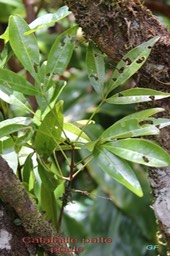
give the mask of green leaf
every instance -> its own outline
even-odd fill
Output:
[[[10,137],[6,136],[2,136],[4,137],[0,138],[0,153],[2,157],[6,160],[8,164],[14,172],[15,173],[17,172],[18,164],[18,156],[14,149],[14,142],[13,138],[9,136]],[[1,127],[0,130],[1,132]]]
[[[111,91],[128,80],[134,73],[136,73],[145,62],[150,53],[152,48],[157,41],[158,41],[160,37],[156,36],[148,41],[143,43],[140,45],[134,48],[125,55],[118,64],[114,72],[111,80],[112,80],[109,84],[108,90],[109,92]]]
[[[126,116],[117,122],[122,122],[122,120],[124,121],[130,119],[138,119],[138,121],[142,121],[149,117],[153,115],[164,111],[164,109],[162,108],[153,108],[149,109],[136,112]]]
[[[22,5],[23,4],[17,1],[19,0],[7,0],[9,1],[4,0],[0,0],[0,3],[5,3],[3,4],[10,5],[16,7],[21,7]]]
[[[22,179],[23,179],[22,181],[29,184],[29,182],[30,176],[32,171],[33,173],[33,164],[32,159],[33,153],[32,153],[28,155],[25,162],[24,161],[24,166],[22,174]]]
[[[136,119],[128,119],[126,120],[120,120],[105,130],[101,136],[102,139],[108,139],[106,140],[122,138],[134,137],[150,135],[158,135],[160,130],[153,125],[149,125],[145,124],[146,125],[140,125],[138,120]]]
[[[59,140],[61,136],[63,124],[63,101],[59,101],[53,109],[46,115],[38,129],[36,134],[35,141],[35,146],[38,154],[42,154],[49,155],[51,154],[59,142]]]
[[[15,117],[17,118],[6,119],[8,120],[2,121],[0,123],[0,137],[2,137],[13,133],[18,131],[26,129],[31,123],[31,119],[30,118],[22,117]]]
[[[63,33],[58,37],[57,38],[52,47],[50,51],[48,56],[47,67],[47,73],[50,73],[62,75],[68,64],[72,56],[73,51],[75,46],[75,40],[74,38],[77,32],[78,27],[77,26],[73,26],[75,27],[69,29]]]
[[[103,95],[104,82],[105,76],[105,67],[104,58],[99,50],[90,44],[89,45],[87,49],[86,59],[86,63],[88,74],[89,79],[91,84],[97,93]]]
[[[32,112],[31,106],[29,105],[28,101],[24,96],[22,93],[14,91],[7,87],[4,87],[2,90],[0,87],[0,99],[4,100],[3,101],[8,103],[9,104],[20,107],[22,109],[27,110],[31,112]]]
[[[7,27],[5,31],[0,37],[1,40],[2,38],[5,42],[5,45],[9,40],[9,27]]]
[[[52,25],[57,22],[61,20],[70,14],[71,12],[69,11],[67,6],[64,6],[59,9],[58,9],[56,13],[52,13],[46,14],[37,18],[33,22],[29,24],[30,30],[26,32],[25,31],[25,35],[31,34],[32,33],[38,30]]]
[[[40,94],[40,92],[32,86],[33,85],[26,80],[26,79],[15,73],[9,70],[4,69],[0,69],[0,89],[3,91],[10,89],[20,92],[27,95],[36,95]]]
[[[64,123],[63,127],[64,133],[63,132],[62,136],[65,140],[67,138],[72,142],[76,141],[77,139],[79,137],[78,141],[79,142],[85,143],[90,142],[90,138],[83,132],[80,131],[82,130],[80,129],[76,126],[70,123]],[[79,135],[81,132],[81,134],[80,138]]]
[[[46,114],[50,111],[50,109],[54,108],[55,104],[66,85],[67,84],[66,82],[61,80],[62,81],[57,81],[57,83],[49,89],[46,93],[46,97],[48,101],[49,105],[48,106],[44,106],[45,111],[43,113],[42,118],[44,118]],[[41,104],[42,97],[39,97],[39,101]]]
[[[169,166],[170,164],[170,155],[162,148],[155,143],[152,142],[148,140],[140,139],[124,139],[122,140],[115,141],[113,142],[109,142],[105,144],[104,145],[105,148],[114,154],[126,160],[141,164],[148,166],[157,167],[162,167]]]
[[[122,91],[107,99],[106,102],[110,103],[111,104],[129,104],[143,102],[152,101],[161,99],[165,98],[170,97],[170,94],[150,89],[142,88],[133,88],[125,91]]]
[[[39,63],[39,51],[37,41],[34,35],[35,34],[28,35],[30,36],[25,36],[24,33],[29,30],[29,26],[28,25],[22,17],[15,15],[17,16],[10,16],[9,23],[9,38],[10,44],[15,54],[24,67],[28,70],[33,77],[36,78],[36,73],[34,67],[35,63],[37,66]]]
[[[150,122],[159,128],[160,129],[161,129],[170,125],[170,119],[162,118],[156,118],[158,119],[153,118],[149,118],[146,120]]]
[[[27,130],[24,134],[24,135],[17,137],[14,144],[14,148],[16,153],[20,153],[19,152],[22,148],[24,146],[27,144],[28,147],[28,141],[31,141],[32,137],[34,134],[33,135],[33,131],[34,130],[31,129]]]
[[[43,184],[45,188],[49,191],[53,192],[56,188],[58,186],[58,182],[56,178],[55,177],[54,173],[50,172],[45,168],[44,167],[38,159],[38,172],[42,181]]]
[[[134,193],[139,196],[143,196],[142,190],[139,182],[135,174],[128,163],[125,161],[116,156],[111,153],[106,149],[105,145],[101,145],[99,146],[97,145],[93,153],[95,161],[99,166],[101,168],[108,174],[117,181],[126,187]]]
[[[0,68],[4,68],[7,63],[8,59],[9,60],[11,56],[11,50],[9,46],[9,44],[8,44],[6,45],[5,45],[1,53],[0,54]]]

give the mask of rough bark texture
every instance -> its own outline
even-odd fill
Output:
[[[28,194],[25,190],[22,184],[10,168],[4,159],[0,155],[0,195],[2,199],[5,203],[9,203],[10,207],[16,211],[10,211],[8,207],[4,209],[3,205],[1,205],[0,212],[1,221],[0,224],[0,241],[2,241],[5,233],[6,237],[6,242],[1,248],[1,242],[0,245],[0,255],[7,255],[14,256],[12,255],[25,256],[29,255],[28,250],[22,241],[22,246],[20,247],[22,239],[27,232],[28,236],[36,238],[63,238],[60,233],[58,233],[38,210],[34,201]],[[66,243],[55,244],[51,243],[39,243],[39,246],[42,246],[49,256],[51,248],[56,247],[61,247],[68,248]],[[20,229],[15,227],[12,222],[15,218],[19,218],[22,227]],[[15,230],[17,230],[19,237],[17,238],[19,242],[18,244],[14,242],[16,238]],[[69,253],[62,252],[59,255],[65,256]],[[6,226],[2,220],[9,224]],[[57,255],[56,251],[51,255]],[[24,255],[23,250],[25,253]]]
[[[150,56],[145,65],[139,71],[135,78],[138,86],[152,88],[162,91],[170,92],[170,34],[167,30],[152,14],[147,8],[143,6],[139,0],[66,0],[65,2],[73,12],[76,18],[77,22],[82,28],[89,40],[93,40],[102,51],[107,54],[109,58],[116,62],[121,59],[123,55],[132,48],[153,37],[159,35],[160,39],[154,47]],[[155,199],[155,201],[153,206],[155,214],[160,224],[160,227],[166,238],[169,247],[170,249],[170,207],[169,203],[170,197],[170,168],[152,169],[149,173],[151,185]],[[152,102],[148,104],[142,104],[141,108],[152,107],[163,107],[165,110],[161,116],[162,117],[170,118],[170,100],[168,99],[161,101]],[[170,153],[170,127],[161,130],[161,135],[157,137],[152,138],[157,141]]]
[[[29,236],[27,232],[23,229],[22,225],[20,225],[18,217],[15,212],[13,208],[11,208],[8,204],[4,204],[0,201],[0,255],[3,256],[17,256],[21,255],[25,256],[29,256],[30,254],[35,255],[35,254],[37,250],[36,245],[33,244],[29,245],[23,243],[21,239],[22,237],[26,237]],[[18,225],[17,223],[18,220]]]

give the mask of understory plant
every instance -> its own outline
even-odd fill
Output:
[[[125,55],[113,70],[112,75],[106,80],[106,71],[105,56],[91,43],[86,44],[86,70],[93,93],[96,98],[96,103],[90,102],[93,108],[84,118],[79,120],[78,116],[67,114],[66,103],[76,94],[76,90],[69,94],[64,94],[69,84],[65,75],[68,66],[77,46],[77,38],[78,26],[72,26],[57,37],[50,50],[46,59],[42,58],[36,35],[38,31],[66,17],[70,13],[66,7],[62,7],[54,14],[49,14],[38,18],[28,25],[23,18],[17,15],[10,16],[7,30],[1,37],[6,44],[1,54],[0,71],[0,91],[2,118],[0,125],[0,138],[1,154],[7,161],[28,191],[36,199],[38,207],[46,212],[47,218],[52,221],[58,231],[62,231],[62,221],[65,207],[72,201],[72,195],[75,191],[88,195],[86,188],[80,185],[81,189],[75,190],[74,185],[79,174],[88,170],[94,165],[100,170],[138,196],[143,197],[142,188],[134,170],[134,164],[139,164],[151,167],[164,167],[170,165],[170,156],[166,151],[153,141],[148,139],[149,135],[159,135],[160,129],[170,124],[169,119],[155,118],[154,115],[165,110],[161,108],[151,108],[129,114],[103,129],[98,129],[99,125],[95,118],[105,105],[111,105],[114,113],[114,106],[121,105],[135,104],[163,99],[170,96],[170,94],[149,89],[137,87],[123,90],[120,88],[143,66],[159,37],[155,37],[134,48]],[[18,74],[8,68],[8,59],[14,54],[18,61],[22,64],[23,68]],[[35,99],[37,106],[35,110],[31,104],[31,96]],[[28,80],[29,75],[32,79],[32,83]]]

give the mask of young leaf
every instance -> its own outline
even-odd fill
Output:
[[[122,84],[127,80],[135,73],[136,73],[145,62],[150,53],[152,48],[157,41],[158,41],[160,37],[156,36],[158,37],[155,37],[146,42],[145,42],[138,46],[134,48],[126,54],[118,64],[114,72],[110,84],[109,82],[108,90],[109,92],[116,88],[117,87]]]
[[[15,54],[24,67],[27,69],[34,78],[36,77],[36,73],[34,67],[35,64],[39,65],[39,51],[37,41],[34,35],[35,34],[28,35],[30,36],[25,36],[24,33],[29,30],[29,26],[28,25],[22,17],[16,15],[14,16],[10,16],[9,23],[9,38],[10,44]]]
[[[59,9],[58,9],[56,13],[52,13],[46,14],[37,18],[33,22],[29,24],[30,30],[29,30],[24,34],[26,35],[30,34],[38,30],[52,25],[57,22],[61,20],[70,14],[71,12],[69,11],[67,6],[64,6]]]
[[[106,102],[110,103],[111,104],[129,104],[143,102],[152,101],[161,99],[165,98],[170,97],[170,93],[166,93],[150,89],[146,88],[134,88],[123,91],[122,91],[107,99]]]
[[[24,129],[31,124],[31,120],[30,118],[22,117],[17,117],[15,118],[8,119],[4,121],[1,121],[0,124],[0,137],[2,137],[13,133]]]
[[[101,136],[102,139],[108,139],[106,140],[122,138],[134,137],[150,135],[155,135],[159,134],[159,129],[157,128],[153,125],[144,125],[142,126],[140,125],[138,120],[136,119],[129,119],[125,120],[121,120],[123,121],[121,123],[120,120],[105,130]]]
[[[3,92],[5,88],[6,90],[6,87],[15,91],[17,91],[27,95],[36,95],[40,94],[40,92],[32,86],[33,85],[26,80],[26,79],[15,73],[9,70],[4,69],[0,69],[0,90],[1,88]]]
[[[85,143],[90,142],[90,138],[83,132],[82,134],[81,131],[81,129],[80,129],[76,126],[70,123],[64,123],[63,127],[64,133],[63,132],[62,136],[64,139],[68,138],[69,140],[73,142],[73,141],[77,141],[76,140],[80,133],[81,133],[80,139],[79,137],[78,142],[82,142]],[[66,134],[66,138],[65,136]]]
[[[162,167],[169,166],[170,164],[170,155],[162,148],[156,144],[148,140],[140,139],[124,139],[122,140],[115,141],[113,142],[109,142],[105,144],[104,145],[105,148],[114,154],[122,158],[133,162],[142,164],[147,166],[158,167]]]
[[[126,187],[141,198],[143,195],[141,187],[139,182],[135,174],[128,163],[108,151],[105,147],[105,145],[99,145],[101,146],[96,146],[94,152],[93,151],[94,158],[96,162],[103,170],[105,172],[108,174],[117,181]]]
[[[76,35],[78,27],[76,26],[74,27],[69,29],[63,33],[58,37],[57,38],[52,47],[50,51],[48,56],[47,67],[47,73],[50,73],[62,75],[68,64],[72,56],[73,51],[75,46],[75,40],[72,38]]]
[[[103,94],[103,90],[105,75],[105,66],[104,59],[100,51],[96,48],[90,44],[89,45],[87,49],[86,59],[86,63],[88,74],[89,79],[91,84],[95,90],[98,94]]]
[[[63,101],[59,101],[53,109],[46,115],[38,129],[35,138],[35,147],[37,151],[38,154],[42,154],[49,155],[52,153],[55,148],[57,144],[57,141],[60,139],[62,131],[63,123]]]

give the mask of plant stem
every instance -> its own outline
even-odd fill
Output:
[[[104,98],[97,107],[96,109],[92,114],[85,125],[82,129],[75,142],[75,143],[78,142],[79,139],[84,131],[91,121],[96,114],[99,110],[105,101],[105,98]]]
[[[68,180],[65,184],[65,191],[62,197],[62,206],[60,212],[60,214],[58,222],[57,231],[60,232],[61,228],[62,221],[64,212],[64,209],[68,202],[70,201],[71,191],[72,180],[74,179],[73,172],[74,174],[75,165],[74,160],[75,162],[75,147],[72,143],[71,156],[70,170],[69,181]]]
[[[73,174],[72,179],[76,178],[74,177],[78,175],[77,174],[83,170],[87,165],[88,164],[93,160],[93,157],[91,157],[78,171]]]

